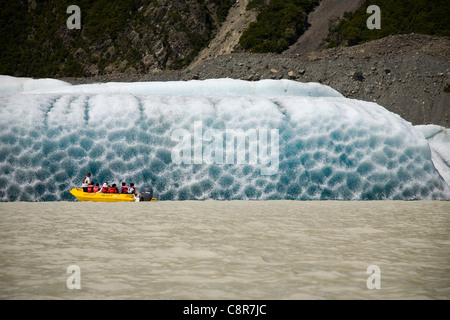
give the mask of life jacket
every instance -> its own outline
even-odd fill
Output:
[[[82,186],[83,188],[88,187],[88,180],[86,176],[83,180]]]
[[[100,187],[98,186],[94,186],[93,191],[94,193],[98,192]]]
[[[108,191],[108,193],[117,193],[117,190],[116,189],[111,187]]]
[[[105,186],[107,187],[102,187],[102,193],[107,193],[109,189],[109,187]]]
[[[94,188],[94,186],[93,185],[89,185],[88,188],[88,192],[93,192]]]
[[[128,193],[133,194],[135,194],[136,190],[136,188],[134,187],[130,187],[128,191]]]
[[[126,186],[122,186],[121,191],[121,193],[128,193],[128,187]]]

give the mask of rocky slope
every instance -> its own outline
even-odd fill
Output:
[[[256,10],[247,10],[247,6],[250,0],[241,0],[235,2],[233,6],[230,8],[229,13],[226,19],[222,24],[208,46],[201,50],[201,51],[190,64],[188,68],[191,69],[203,62],[216,58],[221,55],[233,53],[238,45],[240,37],[245,29],[249,26],[250,23],[255,21],[257,14]]]
[[[343,16],[345,12],[352,12],[360,7],[364,2],[364,0],[341,0],[337,1],[329,0],[322,0],[317,8],[314,9],[308,16],[308,22],[310,25],[306,32],[284,53],[291,54],[305,54],[313,51],[317,51],[326,47],[325,41],[323,41],[328,35],[330,27]]]

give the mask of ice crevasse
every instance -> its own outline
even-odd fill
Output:
[[[265,80],[254,82],[226,79],[166,82],[106,83],[75,85],[52,79],[31,79],[0,76],[0,201],[49,201],[74,200],[68,190],[79,186],[86,172],[91,172],[95,182],[134,183],[139,188],[152,187],[159,200],[215,199],[369,200],[384,199],[414,200],[419,199],[450,200],[449,175],[449,150],[448,129],[436,126],[413,126],[399,116],[374,103],[346,98],[332,88],[316,83],[302,83],[286,80]]]

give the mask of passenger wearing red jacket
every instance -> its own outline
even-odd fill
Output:
[[[125,182],[122,182],[121,193],[128,193],[128,187],[127,187]]]
[[[104,183],[102,188],[101,191],[103,193],[108,193],[109,187],[107,183]]]
[[[119,191],[116,185],[117,184],[113,184],[111,188],[109,188],[108,193],[119,193]]]

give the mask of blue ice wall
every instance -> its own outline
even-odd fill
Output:
[[[433,165],[428,141],[410,124],[377,104],[345,98],[331,88],[317,84],[304,84],[286,80],[250,82],[226,79],[220,80],[156,83],[116,83],[74,86],[52,80],[35,80],[0,77],[0,201],[49,201],[74,200],[68,190],[79,186],[87,171],[92,172],[94,182],[104,183],[134,182],[138,189],[151,186],[160,200],[211,199],[331,199],[354,200],[394,199],[449,199],[449,188]],[[218,142],[222,142],[223,160],[227,158],[226,133],[231,131],[244,134],[242,148],[246,156],[238,162],[236,148],[233,163],[217,161]],[[252,145],[251,134],[256,132],[257,143],[263,142],[263,133],[267,131],[268,154],[277,155],[276,161],[266,162],[260,156],[261,144]],[[190,133],[186,146],[192,144],[191,154],[175,152],[181,140],[174,139],[174,132]],[[181,163],[174,161],[174,152],[192,160]],[[263,175],[261,170],[271,165],[277,170],[272,174]],[[271,133],[278,132],[277,148],[269,144],[276,138]],[[211,139],[207,132],[219,134],[222,139]],[[195,147],[200,140],[200,150]]]

